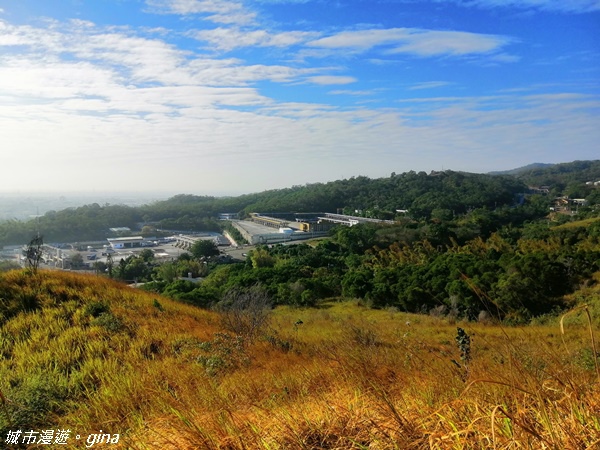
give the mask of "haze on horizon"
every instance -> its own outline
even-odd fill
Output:
[[[553,163],[599,158],[600,3],[590,0],[420,0],[335,0],[107,0],[103,2],[43,2],[24,0],[0,7],[0,192],[123,192],[213,195],[233,195],[359,176],[382,177],[394,172],[448,169],[482,173],[510,169],[536,162]]]

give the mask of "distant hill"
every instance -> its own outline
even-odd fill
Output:
[[[554,196],[565,195],[574,198],[585,198],[592,204],[596,204],[600,198],[599,190],[587,182],[595,182],[600,180],[600,160],[587,161],[574,161],[569,163],[551,164],[547,164],[537,163],[508,171],[502,172],[494,172],[495,175],[512,176],[523,183],[529,186],[548,186],[550,190],[550,194]]]
[[[493,175],[447,171],[429,173],[412,171],[376,179],[361,176],[324,183],[317,183],[223,198],[182,194],[169,199],[135,207],[120,205],[91,205],[59,211],[49,211],[42,216],[28,221],[0,221],[0,245],[25,244],[39,231],[47,242],[67,242],[106,239],[109,227],[128,227],[133,230],[139,229],[142,223],[155,225],[159,228],[173,230],[215,231],[220,229],[216,219],[221,212],[234,212],[244,216],[252,212],[342,212],[349,214],[381,219],[394,219],[398,210],[408,210],[411,217],[418,219],[428,219],[434,213],[461,215],[478,208],[494,209],[503,206],[512,206],[518,193],[527,192],[527,186],[550,186],[550,196],[568,195],[573,198],[585,198],[591,204],[600,204],[600,190],[587,182],[600,180],[600,160],[553,164],[537,163]]]
[[[537,185],[535,186],[546,185],[551,186],[557,192],[564,191],[567,186],[572,185],[584,184],[587,182],[600,180],[600,159],[593,161],[576,161],[568,163],[555,164],[545,167],[533,168],[527,171],[523,171],[515,175],[518,179],[529,185]]]
[[[513,169],[502,171],[494,171],[487,173],[490,175],[520,175],[528,172],[535,169],[542,169],[548,167],[554,166],[556,164],[540,163],[533,163],[528,165]]]
[[[26,243],[39,229],[47,242],[71,242],[106,238],[109,227],[128,227],[134,230],[139,223],[152,223],[163,229],[204,231],[220,229],[214,220],[220,212],[232,212],[244,215],[253,212],[341,212],[381,219],[393,219],[398,209],[409,210],[413,218],[428,218],[434,210],[444,209],[458,215],[463,214],[472,209],[485,207],[490,208],[514,204],[516,194],[524,191],[526,187],[523,182],[511,176],[494,176],[483,174],[464,173],[447,170],[443,172],[408,172],[384,178],[374,179],[362,176],[325,183],[317,183],[227,198],[189,195],[178,195],[166,200],[134,208],[121,205],[100,206],[95,204],[68,210],[47,213],[36,219],[24,223],[16,221],[0,223],[0,245]]]
[[[433,172],[429,173],[412,171],[383,178],[373,179],[362,176],[325,183],[317,183],[224,199],[220,199],[192,196],[177,196],[165,201],[156,203],[147,208],[141,208],[142,212],[153,220],[160,220],[190,208],[189,214],[207,214],[214,216],[219,212],[267,212],[282,211],[305,212],[324,211],[333,212],[344,209],[350,213],[369,210],[374,218],[392,218],[396,209],[410,209],[412,214],[417,217],[428,216],[433,209],[446,208],[461,214],[470,208],[513,204],[515,193],[522,192],[525,187],[522,182],[511,177],[457,172],[448,170],[441,172]],[[390,213],[392,217],[385,217]]]

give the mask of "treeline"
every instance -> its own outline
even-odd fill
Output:
[[[122,205],[107,205],[101,206],[95,203],[75,208],[71,208],[59,211],[50,211],[40,217],[26,221],[11,220],[0,222],[0,245],[25,244],[38,232],[44,236],[45,242],[74,242],[90,240],[102,240],[115,235],[109,231],[110,228],[125,227],[139,233],[143,228],[145,224],[152,224],[153,229],[204,231],[220,231],[220,226],[216,219],[202,212],[198,214],[182,209],[178,211],[174,208],[170,211],[172,215],[161,218],[159,213],[149,214],[153,207],[133,207]]]
[[[41,217],[27,221],[8,221],[0,223],[0,245],[25,243],[38,231],[43,234],[48,242],[75,241],[102,239],[108,236],[108,229],[112,227],[127,227],[138,231],[144,224],[150,224],[157,228],[194,231],[219,230],[219,225],[216,220],[220,212],[237,212],[243,217],[252,212],[335,212],[339,210],[369,217],[391,219],[398,216],[397,210],[408,210],[410,216],[416,219],[426,219],[436,214],[460,215],[477,208],[496,208],[515,204],[517,194],[524,192],[525,186],[514,178],[446,171],[432,174],[409,172],[400,175],[392,174],[389,178],[371,179],[364,176],[326,183],[319,183],[233,197],[223,198],[189,195],[178,195],[170,199],[139,207],[93,204],[61,211],[50,211]]]
[[[393,173],[389,178],[372,179],[365,177],[358,177],[326,183],[320,183],[262,193],[256,201],[245,206],[243,212],[262,211],[289,211],[302,212],[323,211],[334,212],[339,209],[376,218],[394,218],[397,214],[397,210],[408,210],[413,219],[428,218],[432,211],[439,208],[451,210],[457,215],[474,208],[485,207],[493,208],[498,206],[515,204],[515,195],[526,189],[522,183],[510,177],[493,177],[488,175],[464,173],[448,171],[428,174],[412,171],[397,175]]]
[[[109,236],[109,227],[128,227],[134,230],[142,219],[140,212],[137,208],[121,205],[107,205],[101,206],[95,203],[76,208],[70,208],[59,211],[49,211],[40,217],[26,221],[11,220],[0,223],[0,245],[25,244],[38,232],[44,235],[46,242],[72,242],[86,240],[104,239]]]
[[[109,227],[127,227],[137,231],[146,225],[165,230],[218,231],[221,226],[217,219],[219,212],[238,212],[242,218],[252,212],[340,212],[374,218],[404,220],[407,216],[416,221],[435,219],[444,221],[469,217],[483,229],[493,227],[486,223],[490,218],[503,224],[519,225],[524,220],[533,220],[545,216],[554,195],[564,194],[576,198],[587,198],[590,205],[600,204],[600,188],[585,183],[600,179],[600,161],[577,161],[572,163],[530,170],[517,176],[475,174],[449,171],[428,173],[412,171],[383,178],[375,179],[360,176],[326,183],[317,183],[238,196],[222,198],[181,194],[169,199],[138,207],[93,204],[59,211],[50,211],[38,218],[25,221],[15,220],[0,222],[0,245],[25,244],[37,231],[44,235],[47,242],[81,241],[103,239],[109,236]],[[552,194],[525,203],[528,208],[519,209],[520,218],[510,211],[517,204],[523,204],[528,185],[551,185]]]
[[[427,218],[435,208],[445,208],[459,214],[473,208],[486,207],[493,208],[498,206],[514,204],[516,195],[526,190],[525,185],[514,178],[447,171],[429,174],[413,171],[397,175],[393,174],[388,178],[371,179],[362,176],[325,183],[318,183],[227,198],[204,197],[189,195],[179,195],[167,200],[140,208],[143,214],[150,220],[158,221],[184,214],[208,217],[215,217],[221,212],[235,212],[244,216],[251,212],[333,212],[342,208],[353,212],[357,210],[374,215],[383,214],[393,218],[398,209],[408,210],[417,218]]]

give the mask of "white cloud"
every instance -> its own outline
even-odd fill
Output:
[[[207,190],[227,190],[233,183],[241,192],[330,180],[354,175],[385,176],[393,170],[428,170],[442,167],[478,171],[491,170],[499,164],[516,166],[535,160],[545,160],[570,148],[589,149],[578,153],[578,157],[592,159],[600,134],[593,111],[600,103],[598,98],[572,94],[529,96],[512,95],[475,98],[436,99],[414,106],[408,102],[398,109],[357,109],[343,110],[324,105],[300,103],[266,105],[255,112],[218,108],[215,101],[204,102],[204,97],[224,94],[219,90],[196,91],[171,88],[136,91],[135,95],[165,107],[143,116],[113,114],[108,116],[75,114],[68,104],[13,105],[0,101],[0,119],[3,130],[0,142],[4,149],[19,149],[18,154],[5,159],[5,175],[0,182],[0,188],[5,189],[20,185],[21,172],[10,168],[22,167],[26,160],[36,162],[29,176],[54,189],[68,189],[73,186],[126,190],[146,189],[201,193]],[[168,100],[184,103],[183,107],[169,107]],[[242,93],[231,90],[230,94],[236,96]],[[359,170],[356,161],[362,161]]]
[[[278,5],[285,4],[302,4],[310,2],[314,0],[254,0],[259,3],[270,4],[280,4]]]
[[[489,56],[488,61],[492,62],[503,63],[515,63],[521,60],[520,56],[503,53],[497,53],[499,54],[491,55]]]
[[[341,95],[362,96],[368,96],[373,95],[380,91],[381,90],[335,90],[327,92],[332,95]]]
[[[248,25],[254,23],[256,18],[256,13],[250,12],[241,11],[236,13],[219,14],[215,14],[207,16],[206,20],[216,23],[227,24]]]
[[[324,75],[322,76],[315,76],[307,78],[308,81],[315,84],[324,85],[338,85],[349,84],[353,83],[357,81],[354,77],[346,76],[328,76]]]
[[[159,12],[184,15],[187,14],[196,14],[211,13],[224,14],[238,11],[243,9],[243,4],[239,2],[227,0],[146,0],[147,5]]]
[[[413,85],[407,89],[412,90],[417,90],[432,89],[442,87],[444,87],[452,84],[453,83],[442,81],[431,81],[427,82],[423,82]]]
[[[163,14],[188,15],[197,14],[203,15],[206,20],[218,23],[223,23],[245,25],[253,23],[256,17],[256,13],[246,8],[242,2],[227,0],[146,0],[146,4],[150,7],[151,12]]]
[[[357,84],[357,91],[346,89],[329,92],[340,95],[372,95],[378,90],[365,90],[354,76],[334,75],[340,68],[248,63],[240,59],[208,57],[178,48],[161,29],[161,36],[144,37],[136,30],[125,27],[103,28],[86,21],[48,22],[47,27],[14,26],[0,20],[0,148],[5,149],[0,190],[22,184],[22,167],[36,163],[28,175],[46,188],[144,189],[202,193],[204,189],[227,190],[233,183],[240,192],[341,178],[362,173],[372,176],[388,175],[391,170],[425,170],[442,166],[465,170],[492,170],[498,161],[514,161],[514,167],[577,147],[579,158],[592,157],[600,137],[597,125],[598,98],[572,94],[535,96],[512,93],[492,97],[415,99],[381,109],[351,106],[338,107],[327,104],[277,101],[255,87],[259,81],[293,84],[299,89],[310,83],[327,86]],[[350,31],[319,39],[317,34],[222,27],[195,35],[221,50],[252,46],[282,48],[309,44],[310,49],[335,54],[364,52],[376,48],[384,55],[396,52],[427,56],[485,55],[489,61],[515,58],[502,52],[512,39],[501,36],[404,28]],[[165,13],[233,17],[250,21],[252,12],[236,1],[153,1],[147,3]],[[430,89],[446,85],[444,81],[431,81],[412,85],[412,89]],[[301,98],[302,92],[289,91],[290,98]]]
[[[67,26],[64,33],[52,30],[25,26],[19,27],[11,26],[0,21],[0,46],[7,50],[0,56],[5,84],[0,86],[0,90],[10,88],[16,91],[37,89],[50,96],[62,96],[66,86],[73,86],[72,96],[79,89],[82,95],[97,95],[96,91],[90,92],[89,81],[97,78],[101,74],[112,83],[137,86],[149,83],[161,85],[181,85],[244,86],[262,80],[278,82],[288,82],[320,71],[312,68],[299,69],[280,65],[245,64],[237,59],[215,59],[196,56],[158,39],[152,39],[136,36],[129,32],[111,32],[101,29],[87,27],[83,30],[78,27],[71,29]],[[291,35],[272,35],[260,33],[251,37],[278,46],[292,39]],[[55,84],[63,91],[49,94]]]
[[[511,42],[510,38],[503,36],[479,34],[455,31],[442,31],[405,28],[393,28],[389,29],[376,29],[342,32],[335,35],[308,42],[307,46],[323,49],[333,50],[341,49],[358,53],[366,51],[375,47],[386,46],[386,53],[409,53],[424,57],[448,55],[487,54],[496,51]]]
[[[317,33],[311,32],[295,31],[272,33],[266,30],[244,30],[237,28],[224,28],[220,27],[215,29],[190,32],[189,34],[196,39],[209,42],[213,48],[228,51],[236,48],[253,46],[264,47],[289,47],[306,41],[315,37]]]
[[[489,35],[484,35],[465,32],[449,31],[415,30],[410,30],[407,37],[398,41],[399,46],[390,50],[390,53],[412,53],[421,56],[452,55],[482,54],[492,52],[500,48],[508,43],[509,39],[505,37]]]

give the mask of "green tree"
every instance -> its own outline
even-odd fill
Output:
[[[146,225],[142,227],[141,231],[141,235],[144,236],[148,236],[152,235],[156,233],[156,229],[154,227],[147,225]]]
[[[128,280],[135,280],[139,281],[149,278],[150,270],[147,264],[142,258],[138,257],[132,257],[130,260],[129,257],[127,263],[125,267],[123,279]]]
[[[221,254],[216,244],[213,240],[203,240],[197,240],[192,246],[190,250],[193,256],[199,259],[205,257],[205,258]]]
[[[154,259],[154,252],[150,249],[145,249],[140,252],[139,256],[143,261],[148,262],[152,262]]]
[[[275,258],[272,257],[267,249],[259,247],[252,251],[250,255],[250,259],[252,263],[252,267],[255,268],[273,267],[275,264]]]
[[[173,262],[167,262],[162,264],[155,269],[155,279],[163,281],[169,283],[173,282],[179,275],[177,264]]]
[[[71,266],[74,268],[79,268],[83,266],[84,265],[84,261],[82,255],[79,253],[75,253],[71,258]]]
[[[24,251],[24,255],[26,259],[28,269],[33,273],[36,274],[42,257],[42,253],[43,237],[39,234],[31,239],[29,243]]]

